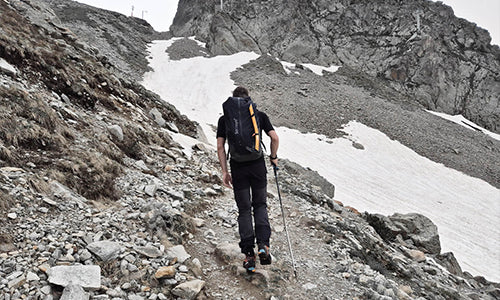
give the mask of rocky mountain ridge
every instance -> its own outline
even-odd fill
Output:
[[[424,0],[400,1],[357,1],[349,0],[327,1],[322,0],[306,1],[226,1],[221,12],[219,1],[205,1],[181,0],[171,31],[176,36],[195,36],[207,43],[207,47],[215,54],[227,54],[243,51],[253,51],[264,54],[268,53],[283,60],[298,63],[310,62],[327,66],[331,64],[345,66],[384,80],[386,84],[429,109],[452,114],[460,114],[490,130],[499,132],[500,116],[498,95],[500,91],[500,47],[490,44],[491,38],[486,31],[463,19],[455,17],[451,8],[441,3]]]
[[[19,1],[0,1],[0,174],[0,299],[153,299],[288,299],[293,298],[358,299],[494,299],[499,297],[500,285],[462,271],[451,253],[441,254],[436,228],[425,217],[414,215],[387,217],[360,213],[335,200],[332,188],[315,174],[288,162],[280,162],[280,181],[298,264],[299,278],[293,278],[275,190],[269,177],[270,210],[273,226],[273,253],[276,263],[252,276],[241,274],[241,258],[236,245],[236,211],[231,193],[220,186],[221,180],[214,150],[194,140],[192,149],[185,149],[175,142],[176,132],[197,138],[196,125],[159,98],[130,79],[124,78],[91,47],[71,29],[65,27],[55,18],[47,20],[47,14],[57,16],[52,9],[34,1]],[[182,51],[182,44],[172,48]]]

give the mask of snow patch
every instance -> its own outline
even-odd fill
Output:
[[[326,67],[318,65],[306,63],[300,65],[302,65],[307,68],[317,75],[323,76],[323,71],[334,73],[335,72],[341,67],[338,66],[334,66]],[[284,61],[279,61],[282,65],[284,70],[287,74],[291,74],[292,72],[296,74],[301,74],[298,72],[293,70],[296,70],[296,65],[297,64]]]
[[[325,67],[323,66],[306,63],[302,65],[309,69],[314,73],[321,76],[323,75],[323,71],[329,72],[332,73],[336,72],[340,67],[339,66],[335,66]]]
[[[435,115],[448,120],[465,127],[471,130],[474,130],[482,132],[488,135],[494,139],[499,140],[500,142],[500,134],[497,134],[487,130],[462,116],[463,115],[451,115],[443,113],[427,110],[426,111],[428,112]]]

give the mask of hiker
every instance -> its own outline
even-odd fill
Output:
[[[238,208],[238,222],[240,238],[239,246],[246,257],[243,263],[244,268],[249,272],[255,272],[256,255],[254,251],[255,243],[257,243],[260,263],[264,265],[271,263],[271,256],[269,250],[269,243],[271,232],[268,216],[266,198],[267,200],[267,173],[262,146],[261,136],[262,130],[270,137],[270,161],[274,166],[278,165],[277,153],[279,142],[279,138],[268,117],[265,113],[257,110],[249,95],[248,90],[243,87],[237,87],[233,92],[233,97],[229,97],[227,101],[223,103],[224,115],[218,119],[217,136],[217,145],[218,157],[222,170],[224,187],[233,188],[235,200]],[[244,135],[248,130],[253,131],[245,135],[247,140],[253,142],[241,148],[241,142],[236,143],[239,134]],[[231,173],[229,173],[225,148],[226,138],[229,145],[229,157]],[[255,222],[255,231],[253,226]]]

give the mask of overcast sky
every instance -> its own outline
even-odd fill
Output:
[[[79,2],[102,8],[119,12],[131,16],[133,6],[133,15],[146,20],[158,31],[167,31],[173,20],[177,7],[178,0],[77,0]],[[479,26],[488,30],[492,38],[492,43],[500,45],[500,0],[441,0],[446,4],[452,7],[456,15],[466,19],[475,23]]]

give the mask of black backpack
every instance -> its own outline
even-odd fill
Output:
[[[263,156],[260,133],[261,129],[258,118],[256,116],[257,111],[256,104],[252,101],[250,97],[243,98],[237,97],[229,97],[223,104],[223,108],[226,131],[226,135],[229,146],[229,153],[233,161],[242,162],[256,160]]]

